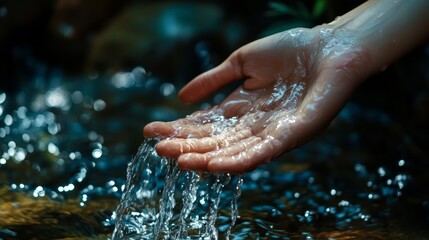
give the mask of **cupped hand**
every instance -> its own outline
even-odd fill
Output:
[[[310,29],[295,29],[269,36],[246,45],[236,51],[219,66],[196,77],[180,91],[179,96],[184,103],[192,103],[201,100],[225,85],[236,80],[245,79],[244,83],[232,93],[219,105],[208,110],[196,112],[185,118],[170,122],[154,122],[145,126],[143,134],[147,137],[157,137],[163,139],[157,144],[156,149],[159,155],[178,159],[179,168],[200,171],[241,173],[251,171],[263,163],[267,163],[281,154],[305,143],[314,137],[329,124],[342,107],[351,93],[366,75],[365,64],[369,59],[364,48],[357,43],[350,32],[320,27]]]

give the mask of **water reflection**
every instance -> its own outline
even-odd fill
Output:
[[[66,79],[56,74],[55,79],[44,84],[34,81],[15,94],[0,93],[0,239],[28,239],[36,235],[54,238],[84,236],[98,238],[108,238],[112,234],[116,216],[115,209],[125,188],[125,167],[143,139],[139,130],[146,122],[157,120],[171,120],[184,115],[195,109],[177,104],[175,97],[178,87],[149,75],[140,66],[131,71],[118,73],[111,76],[93,76],[86,78]],[[419,146],[407,144],[411,140],[390,127],[393,119],[387,112],[371,110],[352,103],[347,105],[334,124],[322,138],[284,156],[279,160],[243,176],[243,181],[240,185],[241,196],[237,203],[220,209],[215,220],[219,236],[223,240],[229,233],[232,239],[279,239],[298,238],[313,239],[328,238],[339,239],[352,236],[367,238],[410,238],[426,236],[429,208],[427,185],[427,164],[410,151],[397,148],[397,142],[402,142],[415,152],[426,154],[425,150],[414,150]],[[383,145],[367,144],[361,139],[371,139],[369,133],[363,130],[369,127],[376,129],[382,136]],[[183,220],[191,230],[199,227],[198,222],[185,216],[181,219],[166,213],[164,222],[175,221],[179,224]],[[206,206],[211,200],[206,198],[208,189],[197,189],[195,196],[199,205]],[[227,191],[219,200],[221,204],[229,205],[232,191]],[[151,192],[138,192],[143,199]],[[219,101],[224,95],[217,95],[213,101]],[[231,218],[230,210],[239,212]],[[210,101],[201,106],[214,104]]]

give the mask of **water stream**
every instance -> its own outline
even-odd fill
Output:
[[[427,121],[409,113],[406,108],[385,108],[384,103],[373,107],[363,105],[357,100],[346,105],[335,121],[320,138],[242,176],[202,174],[178,169],[175,161],[157,156],[153,149],[156,139],[146,140],[128,166],[128,177],[124,179],[129,157],[141,143],[141,133],[136,131],[144,123],[157,120],[170,121],[192,111],[188,109],[176,109],[171,96],[163,94],[161,82],[153,77],[143,77],[143,69],[137,68],[131,73],[119,73],[112,77],[68,79],[60,75],[42,74],[15,94],[0,93],[0,239],[110,239],[116,223],[114,239],[216,239],[351,239],[427,239],[429,208],[427,145]],[[389,106],[403,105],[403,98],[395,98],[397,91],[391,91]],[[428,99],[427,91],[408,91],[408,97],[423,96]],[[378,90],[370,96],[366,95],[362,99],[380,100]],[[408,125],[408,118],[413,119],[416,125]]]
[[[218,214],[221,209],[228,209],[230,213],[230,222],[225,234],[228,240],[232,228],[238,216],[237,201],[241,193],[242,177],[226,174],[206,174],[180,170],[175,160],[162,158],[157,155],[153,147],[156,140],[148,139],[142,144],[133,160],[129,163],[127,171],[127,180],[121,202],[115,213],[116,224],[112,239],[218,239],[219,231],[217,224]]]

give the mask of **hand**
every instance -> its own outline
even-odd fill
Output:
[[[188,117],[171,122],[153,122],[144,127],[145,137],[159,137],[164,139],[157,144],[156,149],[159,155],[178,159],[179,168],[200,171],[241,173],[253,170],[261,164],[266,163],[283,153],[307,142],[328,125],[344,104],[348,97],[366,75],[364,63],[369,59],[366,50],[358,44],[348,32],[320,27],[310,29],[295,29],[269,36],[246,45],[236,51],[219,66],[196,77],[180,91],[179,96],[185,103],[192,103],[200,100],[232,81],[245,79],[244,83],[224,100],[221,104],[205,111],[196,112]]]

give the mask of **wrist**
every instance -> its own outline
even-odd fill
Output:
[[[347,77],[343,77],[342,80],[348,80],[345,82],[351,86],[357,86],[372,73],[372,69],[369,67],[374,65],[374,60],[371,55],[368,48],[357,35],[355,31],[342,27],[337,27],[330,24],[325,24],[314,27],[312,30],[316,32],[318,37],[317,50],[318,54],[317,58],[319,70],[328,69],[335,69],[338,71],[347,72],[351,73]]]
[[[370,74],[384,69],[394,61],[428,38],[429,34],[429,28],[426,26],[429,21],[429,16],[426,12],[429,7],[429,1],[425,0],[398,0],[394,1],[388,0],[370,0],[328,24],[322,26],[333,29],[334,33],[339,31],[348,32],[355,42],[355,45],[367,50],[368,54],[368,70]]]

